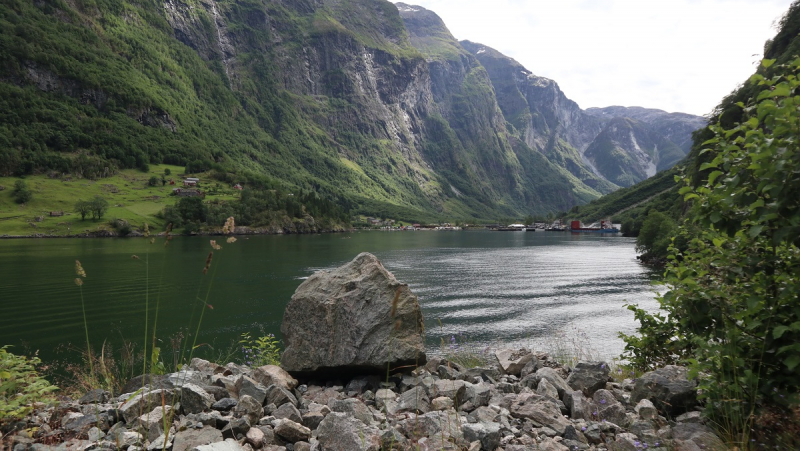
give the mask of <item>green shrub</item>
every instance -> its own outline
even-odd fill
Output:
[[[34,402],[53,402],[52,392],[59,389],[37,374],[36,367],[42,362],[36,357],[28,358],[24,356],[18,356],[8,352],[8,345],[0,347],[0,424],[24,418],[28,414],[32,411]]]
[[[154,187],[159,185],[161,183],[161,179],[159,176],[153,175],[149,178],[148,182],[148,186]]]
[[[705,161],[698,168],[699,182],[682,176],[684,200],[693,202],[688,220],[679,231],[687,242],[685,252],[671,248],[671,261],[665,274],[665,282],[669,290],[658,298],[666,316],[641,316],[641,339],[625,338],[634,362],[644,365],[657,360],[658,350],[664,355],[671,354],[689,364],[694,374],[705,373],[700,386],[707,414],[733,442],[747,444],[759,410],[772,407],[787,410],[797,406],[800,389],[800,310],[797,305],[800,294],[800,221],[800,150],[797,145],[800,134],[800,95],[800,59],[776,72],[784,74],[769,79],[757,74],[750,80],[762,87],[750,105],[740,104],[746,112],[742,122],[727,130],[718,124],[709,127],[714,137],[702,144]],[[765,60],[764,67],[768,67],[774,62]]]
[[[21,179],[16,181],[13,189],[12,194],[16,203],[20,204],[29,202],[32,199],[33,195],[31,191],[27,186],[26,181]]]
[[[249,332],[242,334],[239,342],[242,346],[242,351],[244,355],[244,363],[253,368],[265,365],[280,365],[280,351],[279,342],[273,334],[269,334],[259,337],[252,337]]]
[[[636,245],[636,249],[646,257],[657,258],[663,259],[667,257],[670,244],[677,230],[677,223],[666,215],[658,211],[652,210],[644,221],[638,235]]]

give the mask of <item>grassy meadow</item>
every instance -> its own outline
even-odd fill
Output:
[[[171,195],[173,188],[182,187],[184,167],[169,165],[150,165],[148,173],[136,169],[123,170],[110,177],[94,180],[71,177],[51,178],[46,175],[35,175],[23,177],[34,197],[24,205],[15,203],[13,193],[14,185],[18,177],[0,177],[0,186],[5,187],[0,193],[0,235],[29,236],[40,234],[62,236],[73,235],[91,231],[112,229],[110,222],[116,219],[126,220],[135,230],[146,222],[155,230],[163,229],[164,221],[156,216],[165,206],[174,205],[178,198]],[[238,192],[220,182],[212,181],[203,174],[195,174],[201,181],[199,187],[206,195],[206,200],[233,200],[238,198]],[[108,202],[108,209],[101,219],[92,219],[90,214],[83,221],[74,204],[79,200],[90,200],[97,194]],[[148,181],[153,175],[159,178],[158,186],[149,186]],[[160,179],[162,174],[167,181],[174,180],[176,185],[162,185]],[[50,212],[64,211],[64,215],[51,217]],[[171,174],[163,175],[168,168]]]

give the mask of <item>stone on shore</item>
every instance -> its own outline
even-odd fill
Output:
[[[286,346],[280,365],[289,372],[299,375],[370,372],[385,372],[387,367],[395,367],[424,364],[426,360],[424,344],[424,325],[421,311],[417,298],[405,284],[400,284],[373,254],[363,253],[350,262],[334,270],[317,272],[299,286],[286,308],[281,328]]]
[[[637,380],[631,394],[631,403],[636,404],[643,399],[649,399],[659,411],[675,416],[693,409],[697,404],[697,382],[688,380],[688,368],[672,365],[668,365],[650,372],[646,373]]]

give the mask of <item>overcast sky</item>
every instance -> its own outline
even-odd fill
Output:
[[[455,37],[487,45],[515,59],[535,74],[555,80],[567,96],[584,108],[616,105],[645,107],[703,115],[707,114],[728,94],[752,74],[763,53],[764,42],[776,34],[775,23],[789,7],[791,0],[404,0],[409,4],[422,6],[437,13]]]

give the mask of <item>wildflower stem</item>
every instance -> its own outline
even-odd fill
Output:
[[[92,352],[89,339],[88,328],[88,324],[85,311],[85,305],[83,293],[82,289],[82,285],[79,286],[80,291],[82,312],[83,316],[84,328],[86,337],[87,349],[87,361],[88,359],[91,374],[94,374],[93,367],[92,356]]]

